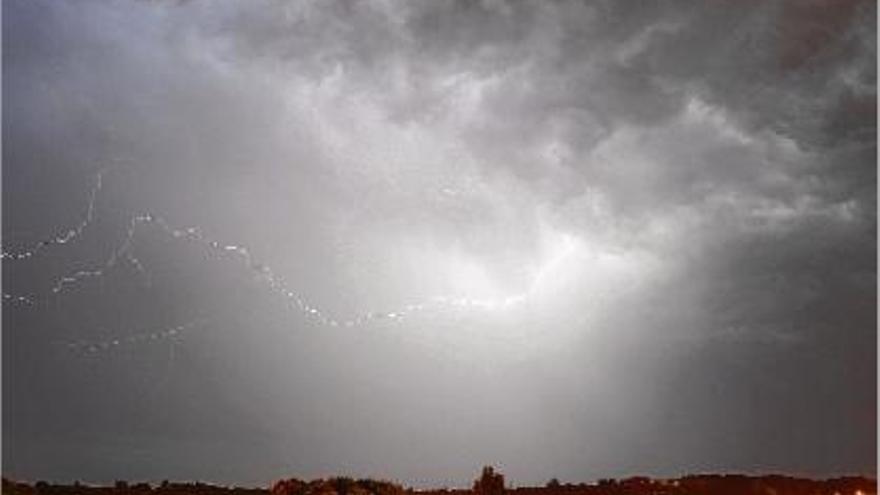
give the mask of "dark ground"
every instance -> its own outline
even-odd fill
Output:
[[[487,467],[471,489],[414,490],[392,482],[342,477],[309,481],[293,479],[281,480],[266,488],[245,488],[218,486],[201,483],[164,482],[159,484],[117,482],[112,486],[95,486],[82,484],[60,485],[41,482],[30,484],[3,479],[2,492],[9,495],[275,495],[630,495],[877,495],[877,480],[861,477],[846,477],[822,480],[813,480],[783,476],[703,475],[689,476],[673,479],[653,479],[645,477],[634,477],[623,479],[603,479],[595,483],[565,484],[552,480],[542,487],[505,487],[503,476]]]

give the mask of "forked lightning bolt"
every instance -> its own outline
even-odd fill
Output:
[[[301,294],[295,291],[270,267],[254,259],[246,247],[236,244],[227,244],[209,237],[198,227],[177,227],[162,217],[148,213],[142,213],[130,217],[124,238],[104,263],[91,269],[74,271],[57,279],[47,295],[38,296],[3,294],[3,303],[33,306],[38,301],[57,296],[74,288],[84,281],[103,277],[122,260],[128,261],[143,277],[148,278],[147,270],[132,251],[138,233],[142,228],[151,227],[172,238],[187,242],[224,257],[234,257],[255,273],[269,288],[283,297],[289,306],[298,310],[310,320],[321,325],[336,327],[358,327],[377,321],[398,321],[417,313],[447,309],[467,309],[488,311],[512,307],[523,302],[529,294],[523,293],[500,299],[480,299],[440,296],[404,306],[394,311],[369,311],[348,319],[336,319],[311,303]],[[67,244],[80,237],[96,219],[96,203],[104,181],[104,171],[97,174],[94,186],[91,190],[85,216],[74,228],[68,229],[65,233],[38,243],[28,249],[20,251],[2,251],[3,262],[19,262],[34,258],[49,246]],[[71,342],[67,344],[72,348],[96,351],[181,335],[192,324],[188,324],[124,338],[98,342]]]

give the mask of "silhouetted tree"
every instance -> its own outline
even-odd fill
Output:
[[[298,479],[292,478],[291,479],[279,480],[271,487],[270,491],[271,495],[299,495],[305,491],[306,483]]]
[[[481,477],[474,482],[473,490],[478,495],[503,495],[505,490],[504,483],[504,475],[495,472],[493,467],[489,466],[485,466],[482,471]]]

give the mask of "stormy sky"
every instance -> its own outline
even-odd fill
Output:
[[[389,478],[418,486],[467,485],[484,463],[497,466],[516,485],[641,474],[662,476],[711,471],[807,475],[875,474],[877,429],[876,238],[876,2],[869,1],[708,2],[304,1],[86,1],[12,0],[3,2],[2,329],[2,473],[16,478],[91,481],[176,479],[251,484],[294,475],[307,478],[335,474]]]

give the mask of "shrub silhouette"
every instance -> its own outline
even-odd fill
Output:
[[[295,478],[280,480],[275,483],[270,490],[271,495],[403,495],[405,491],[402,486],[390,482],[370,479],[355,479],[348,477],[334,477],[336,478],[314,480],[309,482],[305,482]]]

